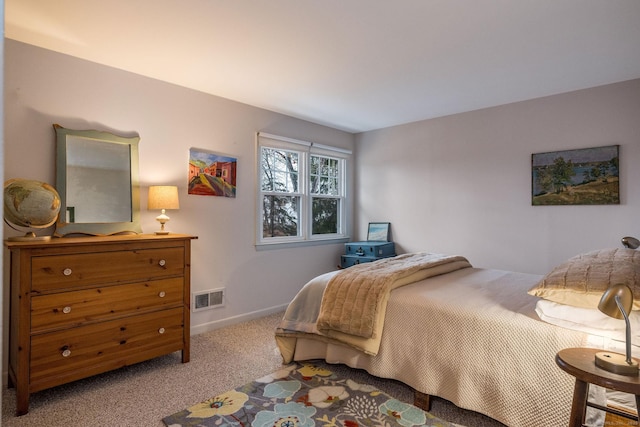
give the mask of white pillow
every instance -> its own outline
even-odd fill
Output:
[[[536,304],[535,310],[541,320],[554,325],[595,335],[606,337],[624,342],[626,330],[625,321],[613,318],[608,316],[596,309],[591,309],[562,304],[548,300],[540,299]],[[634,310],[629,315],[631,330],[631,340],[633,345],[640,345],[640,311]]]

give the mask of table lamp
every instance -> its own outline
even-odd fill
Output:
[[[633,293],[629,286],[622,284],[617,284],[608,288],[604,293],[598,305],[598,309],[605,314],[616,319],[624,319],[626,323],[626,334],[625,338],[626,346],[626,355],[612,352],[599,352],[595,354],[595,362],[596,366],[613,373],[624,375],[639,375],[638,362],[631,358],[631,336],[630,323],[628,315],[632,308],[633,304]]]
[[[166,214],[166,209],[179,209],[179,202],[177,186],[150,186],[148,194],[148,210],[154,210],[161,209],[161,214],[156,219],[161,225],[161,229],[155,232],[156,235],[165,235],[170,233],[165,230],[165,223],[171,219]]]

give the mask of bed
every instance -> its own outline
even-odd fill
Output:
[[[530,427],[567,425],[575,379],[556,367],[555,356],[560,349],[571,347],[592,347],[624,352],[624,324],[600,314],[593,306],[609,283],[640,278],[640,253],[629,249],[604,249],[572,258],[544,276],[473,267],[464,257],[435,254],[407,254],[318,276],[305,285],[291,303],[276,331],[276,340],[285,362],[319,359],[365,370],[375,376],[398,380],[412,387],[418,398],[437,396],[450,401],[460,407],[482,413],[512,427]],[[391,263],[402,264],[417,257],[437,259],[431,272],[411,269],[386,280],[383,291],[373,291],[361,282],[373,282]],[[605,393],[603,389],[592,387],[591,399],[599,403],[613,402],[619,407],[634,411],[629,396]],[[603,425],[603,414],[598,411],[590,411],[591,425]],[[344,289],[355,285],[356,300],[352,303],[343,303],[352,296]],[[364,318],[366,325],[351,325],[347,314],[353,314],[356,320]],[[361,305],[377,306],[374,315],[362,312]],[[634,354],[640,341],[637,334],[640,330],[634,327]],[[640,326],[637,310],[632,313],[632,324]],[[357,274],[363,275],[363,280],[352,279]],[[340,279],[351,270],[347,279]]]

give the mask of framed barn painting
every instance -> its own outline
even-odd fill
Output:
[[[195,148],[191,148],[189,159],[189,173],[188,194],[211,196],[218,196],[236,198],[236,192],[237,159],[208,151]]]
[[[600,147],[532,154],[532,205],[591,205],[620,204],[619,179],[619,145],[612,145]]]

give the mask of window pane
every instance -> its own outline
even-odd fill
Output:
[[[339,159],[320,156],[311,156],[310,180],[311,190],[312,194],[332,195],[336,196],[339,195]]]
[[[297,236],[299,228],[299,213],[300,197],[278,196],[273,196],[265,195],[263,198],[263,237],[274,237]]]
[[[298,192],[299,163],[299,153],[291,151],[262,147],[261,152],[261,190],[266,191],[291,192]]]
[[[313,219],[312,230],[312,234],[334,234],[338,233],[338,216],[340,200],[331,198],[313,198],[312,203],[312,213]]]

